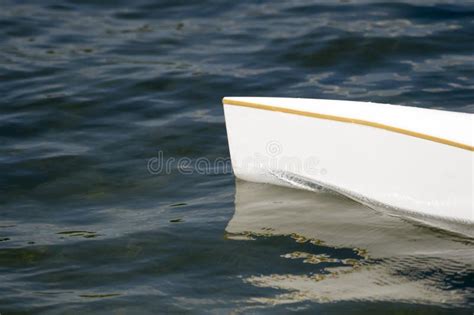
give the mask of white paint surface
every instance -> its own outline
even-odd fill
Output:
[[[249,181],[288,185],[276,177],[275,173],[290,173],[338,190],[360,201],[367,200],[414,213],[470,223],[474,223],[474,155],[472,151],[440,143],[368,126],[232,105],[224,105],[229,145],[234,172],[237,177]],[[473,146],[474,115],[392,105],[356,102],[301,99],[240,97],[225,99],[255,103],[302,111],[359,119],[405,129]],[[314,165],[305,167],[305,162]]]

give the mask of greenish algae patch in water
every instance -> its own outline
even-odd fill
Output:
[[[0,225],[0,228],[9,228],[17,226],[13,224],[11,225]]]
[[[171,204],[170,207],[180,207],[185,206],[188,204],[186,203],[173,203],[175,204]]]
[[[72,237],[73,237],[94,238],[100,235],[95,232],[85,231],[78,230],[74,230],[76,231],[65,231],[59,232],[56,234],[61,235],[66,235]]]
[[[115,297],[123,295],[119,293],[111,293],[109,294],[83,294],[79,295],[80,297],[87,298],[108,298]]]
[[[181,218],[177,218],[169,220],[170,223],[180,223],[185,221]]]

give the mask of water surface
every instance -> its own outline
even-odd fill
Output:
[[[473,305],[473,240],[380,214],[340,197],[307,193],[263,185],[239,184],[226,169],[216,168],[207,173],[182,174],[174,163],[168,172],[151,174],[147,164],[162,151],[164,158],[216,159],[229,157],[221,100],[224,95],[247,95],[360,100],[474,113],[474,4],[464,1],[408,1],[387,3],[372,1],[149,1],[0,1],[0,314],[126,313],[289,313],[441,313],[472,314]]]

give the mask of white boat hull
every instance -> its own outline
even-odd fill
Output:
[[[224,98],[224,107],[231,159],[235,176],[244,180],[305,188],[312,187],[316,184],[336,191],[375,208],[382,207],[410,213],[416,216],[431,216],[474,224],[473,115],[399,106],[355,102],[268,98]]]

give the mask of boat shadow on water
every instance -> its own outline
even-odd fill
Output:
[[[280,259],[294,259],[295,263],[314,264],[315,270],[306,274],[285,273],[266,275],[255,275],[244,278],[244,282],[254,286],[283,290],[272,297],[256,297],[253,302],[259,305],[295,303],[305,301],[327,302],[350,301],[374,301],[401,302],[427,305],[473,307],[472,275],[474,271],[473,240],[468,237],[427,226],[387,212],[377,211],[330,191],[311,192],[264,184],[257,184],[236,180],[235,213],[226,228],[226,238],[238,241],[277,237],[288,237],[299,243],[314,246],[315,251],[305,251],[281,252]],[[352,249],[353,257],[344,256],[339,249]]]

